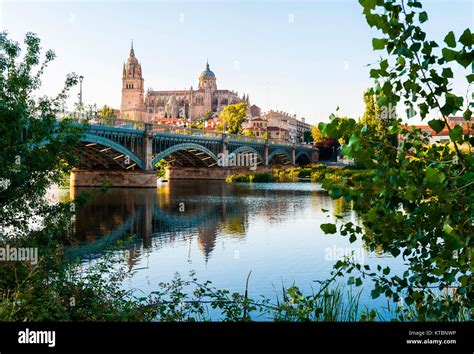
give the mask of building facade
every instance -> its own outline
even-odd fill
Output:
[[[205,69],[199,77],[198,85],[198,89],[180,90],[155,91],[148,89],[145,95],[144,84],[144,79],[141,66],[136,57],[132,44],[129,56],[123,67],[122,88],[121,117],[123,119],[143,120],[152,121],[164,118],[178,118],[194,120],[205,115],[211,111],[215,116],[222,111],[225,106],[242,102],[247,102],[249,109],[249,117],[250,115],[250,103],[248,94],[240,98],[235,91],[224,89],[218,89],[216,76],[207,63]]]
[[[256,137],[267,137],[273,139],[277,139],[295,143],[303,143],[305,134],[307,132],[311,132],[311,125],[305,123],[305,119],[298,120],[295,115],[291,115],[281,111],[274,111],[272,110],[260,116],[260,110],[257,106],[258,110],[258,116],[255,110],[256,116],[252,115],[252,118],[246,121],[243,125],[243,131],[247,132],[251,131]],[[252,112],[253,105],[251,109]]]
[[[252,132],[255,137],[261,138],[270,137],[268,132],[267,129],[267,121],[259,116],[248,120],[242,125],[243,131],[244,133],[248,132]]]
[[[304,143],[305,141],[305,134],[308,133],[306,132],[311,133],[311,125],[305,122],[305,118],[303,117],[299,120],[297,120],[297,142],[300,143]]]

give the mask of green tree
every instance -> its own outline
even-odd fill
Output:
[[[319,126],[313,126],[312,124],[311,129],[312,142],[313,140],[315,143],[320,142],[324,140],[323,136],[322,136],[319,128],[317,127]]]
[[[229,133],[233,134],[237,134],[241,133],[242,127],[243,122],[247,119],[247,106],[248,106],[246,102],[240,102],[242,103],[233,104],[226,106],[221,113],[220,117],[225,130]]]
[[[77,149],[84,127],[68,119],[57,120],[59,113],[63,111],[68,91],[78,82],[76,74],[68,74],[63,90],[54,98],[44,97],[36,98],[44,70],[56,55],[51,51],[45,52],[45,60],[41,62],[39,37],[32,33],[27,33],[24,42],[25,53],[20,59],[20,45],[8,38],[6,33],[0,33],[0,164],[0,246],[38,248],[38,263],[20,262],[4,262],[0,267],[0,321],[39,321],[116,320],[123,317],[132,320],[143,319],[147,310],[146,306],[134,305],[125,298],[126,293],[118,287],[124,273],[114,273],[107,271],[112,265],[102,262],[85,273],[66,263],[63,258],[63,246],[75,207],[80,205],[88,197],[81,194],[73,202],[62,202],[54,204],[45,199],[46,190],[54,183],[60,183],[64,174],[77,163]],[[72,296],[77,302],[73,307],[70,302]]]
[[[104,117],[116,118],[115,117],[115,113],[114,109],[106,105],[105,105],[98,111],[99,116]]]
[[[303,136],[303,140],[305,143],[309,143],[314,141],[313,135],[311,130],[309,131],[305,131]]]
[[[370,70],[370,76],[376,80],[373,91],[377,98],[376,103],[382,107],[396,107],[398,103],[405,104],[407,120],[417,113],[424,119],[431,111],[441,112],[441,119],[432,119],[427,122],[437,132],[447,127],[454,150],[447,144],[427,144],[420,129],[407,129],[400,119],[393,119],[387,129],[388,134],[402,137],[399,143],[377,139],[364,127],[358,127],[354,119],[342,126],[340,118],[334,117],[329,124],[319,124],[323,135],[344,137],[343,153],[358,160],[374,170],[375,177],[369,178],[356,189],[349,185],[342,187],[328,181],[323,184],[333,198],[343,197],[358,209],[363,221],[363,228],[349,223],[340,226],[341,233],[349,236],[351,243],[360,237],[372,251],[381,246],[386,253],[402,256],[408,267],[403,274],[393,274],[389,267],[361,265],[349,260],[336,262],[335,273],[352,272],[349,282],[361,286],[361,277],[374,280],[373,297],[385,296],[402,305],[396,316],[401,320],[452,320],[471,317],[474,298],[472,269],[474,222],[473,153],[460,151],[459,146],[466,143],[472,147],[474,141],[472,135],[463,133],[461,126],[449,126],[448,116],[462,111],[466,122],[472,117],[468,102],[452,92],[453,65],[457,64],[466,69],[474,60],[473,44],[474,36],[468,28],[457,36],[452,32],[447,33],[443,45],[428,38],[421,25],[429,19],[420,1],[389,0],[360,0],[368,24],[381,32],[380,37],[372,40],[374,50],[386,51],[377,66]],[[474,74],[467,74],[466,86],[474,81]],[[325,230],[335,230],[324,224]]]
[[[6,33],[0,33],[0,163],[2,167],[0,171],[0,180],[2,184],[0,191],[0,229],[5,230],[12,226],[16,234],[27,233],[32,217],[54,218],[55,212],[53,207],[46,207],[43,198],[47,188],[54,183],[61,183],[63,177],[77,162],[77,154],[75,150],[80,138],[81,127],[72,125],[69,118],[58,122],[57,118],[63,109],[68,90],[79,82],[75,73],[67,76],[64,88],[55,98],[42,97],[35,100],[33,95],[40,87],[42,73],[55,56],[53,51],[46,51],[44,63],[40,63],[40,40],[34,33],[27,33],[24,40],[26,53],[20,62],[21,49],[19,44],[9,39]]]
[[[253,137],[255,137],[255,135],[253,131],[249,129],[247,130],[245,130],[243,134],[243,135]]]
[[[382,134],[383,125],[382,124],[381,108],[377,105],[373,91],[369,89],[364,92],[363,97],[365,105],[365,111],[359,123],[363,126],[366,125],[368,130],[369,129],[375,133],[373,134]]]

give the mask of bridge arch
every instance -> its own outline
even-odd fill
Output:
[[[311,157],[309,153],[305,151],[300,151],[302,152],[297,153],[295,159],[295,163],[298,164],[298,163],[307,164],[311,163]]]
[[[128,149],[122,145],[104,137],[92,134],[86,133],[81,137],[80,141],[86,143],[94,143],[102,145],[111,148],[116,151],[124,155],[129,157],[140,169],[145,170],[146,168],[145,163],[133,152]]]
[[[182,152],[187,152],[197,150],[207,155],[213,159],[213,163],[217,163],[217,156],[211,151],[205,147],[201,145],[194,143],[180,143],[182,144],[175,145],[159,153],[152,161],[152,166],[154,166],[161,160],[175,153]],[[196,158],[197,154],[191,154]],[[204,159],[199,160],[204,163]],[[206,162],[205,165],[209,166]]]
[[[236,154],[240,153],[249,152],[249,151],[256,154],[262,163],[264,163],[264,159],[260,153],[255,149],[253,147],[247,146],[241,146],[231,152],[228,153],[232,153]]]
[[[268,157],[268,162],[270,163],[274,157],[276,157],[279,155],[284,155],[291,164],[291,158],[289,154],[286,150],[279,148],[277,148],[277,149],[271,152]]]

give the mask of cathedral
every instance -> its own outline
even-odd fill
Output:
[[[198,89],[182,90],[156,91],[148,89],[145,95],[144,86],[144,80],[141,66],[136,57],[132,44],[129,56],[123,67],[122,89],[121,114],[121,119],[127,119],[151,121],[163,118],[181,118],[194,120],[205,115],[211,111],[215,117],[227,105],[243,102],[247,102],[250,108],[249,96],[244,95],[241,99],[236,92],[217,88],[216,77],[214,73],[210,70],[209,63],[207,63],[205,69],[200,75]]]

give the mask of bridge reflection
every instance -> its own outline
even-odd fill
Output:
[[[67,256],[73,258],[89,259],[101,256],[118,240],[122,240],[127,248],[128,261],[131,268],[135,263],[134,259],[151,250],[171,246],[175,243],[188,243],[196,240],[198,246],[206,260],[210,257],[219,237],[244,240],[246,236],[250,217],[263,218],[267,224],[278,224],[287,213],[298,213],[298,194],[307,192],[295,190],[273,190],[243,187],[220,182],[192,181],[173,181],[159,189],[111,188],[107,192],[99,194],[84,208],[78,211],[66,252]],[[280,194],[293,197],[294,203],[285,203],[283,198],[274,198]],[[72,197],[88,189],[77,188],[71,191]]]

